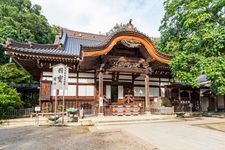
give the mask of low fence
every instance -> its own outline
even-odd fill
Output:
[[[151,108],[151,113],[154,114],[158,114],[167,115],[174,114],[174,107],[160,107],[156,108]]]
[[[27,117],[32,116],[30,115],[34,112],[34,108],[27,108],[23,109],[14,109],[5,111],[1,110],[0,111],[0,115],[5,118],[14,118],[23,117]]]

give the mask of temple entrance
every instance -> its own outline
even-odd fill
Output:
[[[113,103],[117,103],[118,97],[118,85],[112,85],[111,88],[111,102]]]
[[[126,83],[124,86],[124,96],[127,95],[133,95],[133,85],[132,84]]]

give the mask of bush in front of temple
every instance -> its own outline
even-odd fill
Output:
[[[161,98],[161,106],[170,107],[172,106],[171,101],[169,99],[165,97],[166,98]]]
[[[7,118],[6,113],[7,110],[21,108],[23,103],[20,98],[20,96],[15,89],[10,88],[6,83],[0,82],[0,119],[2,119]]]

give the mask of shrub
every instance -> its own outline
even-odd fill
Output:
[[[172,106],[171,101],[167,98],[162,98],[161,101],[161,106],[170,107]]]
[[[10,88],[6,83],[0,82],[0,109],[1,115],[0,113],[0,118],[4,118],[7,116],[4,116],[4,112],[8,110],[13,109],[21,108],[23,103],[20,99],[20,96],[15,89]]]

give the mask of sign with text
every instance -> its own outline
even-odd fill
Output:
[[[41,107],[40,106],[36,106],[35,108],[35,112],[37,112],[41,111]]]
[[[52,88],[55,89],[67,89],[68,87],[68,81],[69,67],[65,66],[67,65],[62,64],[58,64],[58,65],[53,66],[53,73]]]
[[[99,100],[99,106],[103,106],[103,97],[100,97]]]

